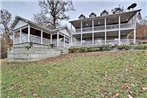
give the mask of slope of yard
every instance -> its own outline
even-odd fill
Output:
[[[59,57],[49,59],[37,62],[27,63],[10,63],[2,62],[1,71],[2,71],[1,80],[2,80],[1,87],[2,98],[147,98],[147,51],[122,51],[118,52],[98,52],[73,54],[63,55]]]

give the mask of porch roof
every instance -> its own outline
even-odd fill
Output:
[[[138,12],[142,10],[140,9],[138,10],[131,11],[125,12],[124,12],[117,14],[112,14],[105,16],[98,16],[94,18],[89,18],[81,19],[70,21],[71,24],[76,28],[80,28],[81,24],[81,20],[83,23],[83,27],[92,26],[92,20],[94,20],[94,24],[97,25],[104,25],[104,21],[105,17],[107,20],[107,24],[114,24],[118,23],[118,18],[120,15],[121,19],[121,23],[126,23]]]
[[[20,19],[21,20],[25,22],[29,25],[36,28],[44,31],[45,32],[50,34],[51,33],[55,33],[59,31],[59,29],[54,29],[52,30],[44,27],[40,25],[29,20],[21,17],[20,16],[16,16],[14,21],[10,27],[13,29]]]

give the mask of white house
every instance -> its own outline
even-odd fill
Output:
[[[74,31],[72,34],[72,44],[73,48],[75,46],[79,47],[80,46],[100,45],[115,44],[119,45],[123,44],[127,44],[136,43],[136,22],[137,14],[142,10],[134,10],[125,12],[119,11],[119,9],[118,8],[117,12],[110,14],[105,10],[100,14],[101,15],[96,17],[93,15],[95,17],[90,17],[91,15],[90,16],[89,14],[89,18],[85,18],[85,16],[83,15],[80,16],[78,20],[76,20],[70,21],[71,25],[72,32],[73,31]],[[133,39],[129,39],[128,34],[133,31],[134,33]]]
[[[78,20],[76,20],[70,21],[71,25],[71,29],[70,31],[67,27],[50,30],[49,28],[46,28],[31,21],[23,18],[19,16],[16,17],[15,20],[11,26],[13,30],[13,46],[12,48],[8,50],[8,57],[10,61],[20,60],[20,61],[24,60],[31,61],[39,60],[45,58],[57,56],[68,52],[68,48],[72,47],[91,46],[96,46],[112,44],[113,45],[130,44],[134,43],[135,44],[137,42],[136,37],[136,24],[137,14],[142,10],[134,10],[126,12],[122,12],[124,11],[118,9],[115,13],[110,14],[105,10],[98,16],[97,17],[95,13],[91,13],[88,18],[81,14]],[[129,38],[130,32],[133,32],[133,38]]]
[[[13,28],[13,45],[23,44],[26,43],[30,43],[30,42],[34,44],[47,45],[53,44],[58,47],[69,48],[70,38],[71,34],[68,28],[66,27],[61,28],[57,29],[51,30],[48,28],[46,28],[31,21],[23,18],[19,16],[17,16],[14,21],[12,25],[11,26],[12,30]]]
[[[46,58],[57,56],[68,52],[68,49],[70,46],[71,33],[69,29],[66,27],[51,30],[48,28],[46,28],[31,21],[23,18],[19,16],[17,16],[14,21],[11,27],[13,31],[13,47],[8,50],[8,60],[11,61],[33,61],[40,60]]]

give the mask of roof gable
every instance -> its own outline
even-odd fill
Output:
[[[71,30],[68,29],[68,27],[61,27],[59,30],[59,32],[67,36],[70,36],[71,34]]]
[[[94,12],[93,12],[88,16],[92,18],[97,16],[96,15]]]
[[[82,13],[79,17],[79,19],[85,19],[86,18]]]
[[[22,27],[27,24],[28,26],[28,24],[33,27],[38,28],[36,29],[42,30],[47,33],[54,33],[60,30],[56,29],[54,29],[52,30],[44,27],[38,24],[26,19],[19,16],[16,16],[15,20],[14,21],[11,26],[12,29],[15,30],[17,29],[15,28],[19,28]]]
[[[15,30],[21,27],[28,25],[28,23],[22,20],[18,20],[18,21],[15,25],[13,29]]]

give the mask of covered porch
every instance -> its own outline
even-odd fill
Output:
[[[18,45],[25,43],[30,43],[42,45],[46,46],[50,46],[51,45],[56,47],[67,48],[69,47],[70,36],[69,36],[63,33],[66,33],[61,31],[63,30],[61,29],[57,29],[51,30],[43,27],[39,25],[28,20],[24,19],[20,17],[17,17],[15,21],[14,22],[11,27],[13,28],[13,44],[14,46],[20,44]]]
[[[59,32],[55,33],[47,33],[42,30],[39,30],[29,26],[27,26],[23,28],[18,29],[20,30],[13,31],[13,45],[21,44],[24,43],[28,43],[30,42],[36,44],[45,45],[49,45],[53,44],[54,46],[65,47],[70,47],[68,46],[69,42],[69,38],[65,35]]]
[[[121,32],[119,36],[119,31],[110,31],[105,34],[105,32],[97,32],[91,33],[77,34],[73,35],[72,47],[73,46],[89,46],[93,45],[91,46],[95,45],[99,46],[104,45],[120,45],[124,44],[126,45],[133,44],[135,39],[134,38],[132,39],[128,37],[128,34],[132,31],[134,30],[132,29],[128,30],[121,30]]]

